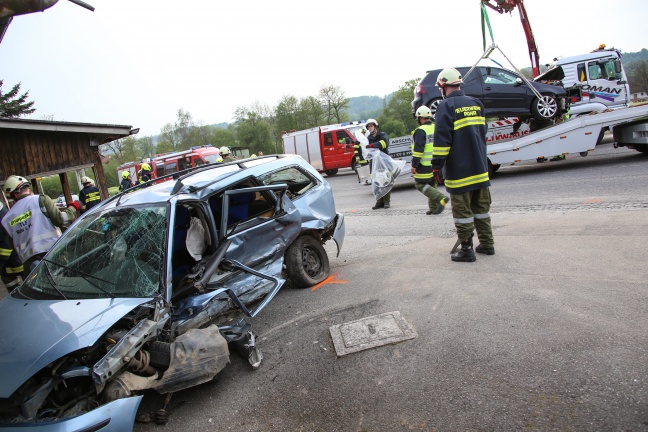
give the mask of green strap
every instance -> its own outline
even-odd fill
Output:
[[[487,12],[486,7],[482,1],[481,4],[482,18],[481,22],[482,28],[483,46],[484,52],[486,49],[486,41],[485,28],[484,23],[485,25],[485,22],[488,27],[489,32],[492,44],[493,45],[495,44],[491,26],[490,23]]]

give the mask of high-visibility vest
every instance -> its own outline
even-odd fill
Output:
[[[414,142],[411,146],[412,150],[412,157],[419,158],[419,165],[417,168],[417,172],[412,176],[416,179],[429,179],[433,178],[432,167],[431,169],[433,152],[433,138],[435,129],[434,124],[423,124],[413,131],[413,134],[419,129],[423,130],[426,134],[426,141],[423,152],[416,152]]]
[[[38,195],[30,195],[17,201],[5,216],[2,221],[3,226],[13,239],[14,247],[23,263],[34,255],[47,252],[53,245],[61,235],[61,232],[43,212],[40,207]]]

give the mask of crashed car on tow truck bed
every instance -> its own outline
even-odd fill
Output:
[[[32,430],[63,431],[82,430],[131,431],[143,391],[151,388],[166,395],[210,380],[229,363],[230,348],[238,351],[256,368],[262,357],[246,317],[254,317],[274,296],[289,277],[295,287],[309,287],[324,280],[329,274],[329,261],[323,245],[329,239],[336,241],[338,254],[344,237],[344,217],[336,212],[330,185],[301,157],[273,155],[196,169],[172,181],[152,182],[107,200],[88,212],[67,230],[21,286],[0,303],[0,430]]]

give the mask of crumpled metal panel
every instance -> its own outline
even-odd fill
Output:
[[[225,338],[220,333],[217,325],[213,325],[203,329],[193,329],[176,338],[172,345],[170,366],[164,373],[161,379],[153,382],[152,388],[161,393],[175,392],[209,381],[230,362],[228,344]]]
[[[94,344],[98,338],[120,319],[137,306],[152,300],[144,298],[130,298],[75,300],[64,301],[58,300],[38,301],[18,299],[8,295],[0,304],[0,315],[3,321],[0,332],[0,397],[7,398],[34,374],[52,362],[69,353]]]
[[[333,194],[329,183],[321,177],[321,184],[317,187],[312,189],[305,194],[294,201],[295,205],[299,211],[302,217],[302,227],[305,229],[320,229],[325,227],[334,219],[336,214]]]

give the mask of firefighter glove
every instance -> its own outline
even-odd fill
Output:
[[[434,179],[437,184],[442,185],[444,184],[444,180],[439,170],[437,169],[433,169],[433,173]]]
[[[364,148],[374,148],[373,144],[369,144]]]
[[[67,207],[74,207],[76,211],[80,211],[81,209],[81,205],[79,201],[74,201]]]

